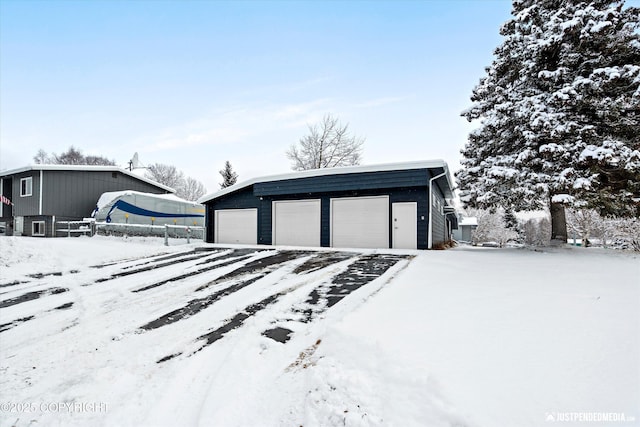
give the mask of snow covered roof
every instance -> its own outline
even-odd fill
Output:
[[[61,165],[37,164],[6,171],[0,171],[0,177],[13,175],[33,170],[38,171],[86,171],[119,172],[126,175],[145,182],[175,194],[175,189],[170,187],[116,166],[105,166],[83,165]]]
[[[197,203],[204,203],[215,199],[257,183],[323,176],[345,174],[390,171],[400,170],[423,169],[443,169],[451,193],[453,193],[454,185],[447,164],[444,160],[430,160],[428,161],[422,161],[369,165],[326,168],[308,170],[276,175],[257,177],[234,185],[223,189],[217,192],[206,195],[199,199]]]
[[[151,199],[169,200],[179,202],[186,204],[190,204],[194,206],[199,206],[199,204],[195,202],[189,201],[179,197],[174,194],[157,194],[141,192],[130,190],[125,190],[123,191],[106,192],[101,195],[96,204],[96,210],[99,210],[110,204],[119,198],[127,195],[140,196]]]
[[[464,217],[459,223],[460,226],[477,226],[478,224],[477,218],[475,217]]]

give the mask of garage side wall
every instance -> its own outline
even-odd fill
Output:
[[[433,187],[433,192],[434,202],[431,207],[433,209],[432,220],[433,232],[434,232],[432,241],[433,247],[446,241],[448,232],[447,231],[446,218],[444,212],[445,200],[441,191],[436,184]]]

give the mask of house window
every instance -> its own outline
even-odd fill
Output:
[[[20,181],[20,195],[21,197],[25,197],[32,196],[32,177],[28,177],[26,178],[22,178]]]
[[[43,221],[36,221],[32,222],[32,236],[45,236],[45,222]]]

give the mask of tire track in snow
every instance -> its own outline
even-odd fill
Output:
[[[119,278],[157,269],[169,266],[174,266],[177,264],[195,260],[210,256],[210,254],[203,252],[195,254],[191,251],[185,254],[181,253],[184,258],[174,258],[169,261],[156,263],[157,262],[152,262],[151,264],[144,267],[137,268],[134,270],[128,270],[115,273],[107,277],[95,280],[94,283],[84,285],[89,286],[94,284],[101,283]]]
[[[268,274],[281,264],[292,260],[299,257],[311,254],[309,251],[296,251],[287,250],[277,252],[273,255],[262,258],[246,264],[196,289],[196,291],[201,291],[211,286],[226,282],[232,279],[239,278],[252,274],[264,272]]]
[[[380,277],[401,260],[411,259],[413,256],[372,254],[361,256],[348,266],[346,270],[338,274],[328,283],[322,283],[314,288],[308,295],[303,304],[304,308],[292,307],[292,315],[301,316],[299,323],[310,323],[323,313],[341,301],[350,294]],[[289,341],[294,331],[282,326],[274,326],[261,334],[282,343]]]
[[[241,327],[245,320],[256,314],[257,312],[262,310],[276,302],[278,298],[289,291],[285,291],[270,296],[256,303],[250,305],[235,315],[220,327],[212,331],[197,337],[196,342],[201,341],[205,341],[200,347],[190,353],[189,356],[193,355],[222,338],[229,332],[238,328]],[[184,354],[181,351],[164,357],[158,360],[156,363],[162,363]]]
[[[209,295],[191,300],[184,306],[168,313],[140,327],[142,329],[147,331],[171,324],[190,317],[209,307],[222,298],[238,291],[248,286],[265,277],[277,269],[283,264],[293,260],[307,253],[302,251],[283,251],[270,256],[258,259],[238,268],[233,271],[203,285],[196,289],[196,292],[204,290],[214,285],[227,283],[239,278],[244,278],[251,276],[247,279],[235,283]]]
[[[347,252],[322,252],[317,254],[305,262],[293,271],[294,274],[308,274],[326,267],[346,260],[357,256],[360,254]]]
[[[158,257],[143,258],[143,262],[128,266],[124,267],[123,266],[123,270],[127,270],[132,268],[139,267],[150,264],[156,262],[160,262],[178,258],[182,256],[192,255],[200,253],[214,254],[219,253],[223,253],[230,249],[220,248],[211,248],[205,247],[203,248],[196,248],[190,251],[180,252],[167,255],[162,254]]]
[[[345,270],[337,274],[329,284],[322,284],[314,288],[305,302],[308,304],[312,302],[320,307],[309,316],[304,316],[301,323],[309,323],[328,308],[334,305],[352,292],[369,283],[381,276],[399,261],[411,258],[410,256],[394,255],[374,255],[361,256],[347,266]],[[241,327],[245,321],[259,312],[277,303],[281,297],[309,283],[303,282],[269,296],[256,303],[250,304],[217,328],[198,337],[194,342],[205,341],[197,349],[192,351],[189,357],[221,339],[228,333]],[[306,261],[294,270],[294,274],[302,275],[322,269],[357,256],[350,253],[329,253],[319,254]],[[286,328],[276,327],[263,332],[263,335],[281,342],[287,342],[292,331]],[[160,359],[155,363],[163,363],[183,354],[183,352],[175,352]],[[265,276],[259,276],[251,280],[251,284],[258,279]],[[297,310],[292,307],[293,312],[297,314]]]
[[[0,324],[0,333],[4,332],[17,326],[27,321],[29,321],[39,317],[39,316],[45,312],[40,311],[40,312],[14,320],[8,323]],[[72,302],[69,302],[45,311],[48,312],[52,312],[55,310],[65,310],[70,308],[75,304]]]
[[[243,249],[236,249],[226,254],[206,260],[196,264],[197,265],[204,265],[225,260],[229,261],[219,263],[203,268],[179,275],[136,289],[132,291],[136,293],[146,291],[163,285],[172,282],[208,272],[220,268],[237,263],[246,259],[250,258],[260,251],[258,251]]]
[[[17,286],[18,285],[26,283],[29,283],[29,281],[25,281],[15,280],[14,281],[2,284],[0,284],[0,288]]]
[[[53,295],[67,292],[70,290],[67,288],[54,287],[37,291],[28,292],[17,297],[1,301],[0,302],[0,308],[5,308],[37,299],[45,295]]]
[[[135,257],[119,260],[108,262],[101,264],[97,264],[89,266],[89,268],[100,269],[111,266],[124,264],[144,260],[142,261],[152,259],[158,257],[162,257],[166,255],[166,253],[162,253],[156,254],[150,257],[146,256]],[[184,254],[188,252],[179,252],[179,254]],[[171,254],[167,256],[172,256],[176,254]],[[141,265],[139,264],[133,264],[136,265]]]
[[[19,318],[13,321],[7,323],[1,324],[0,325],[0,333],[8,330],[11,329],[16,326],[27,321],[34,319],[36,317],[33,315],[29,316],[28,316],[21,318]]]

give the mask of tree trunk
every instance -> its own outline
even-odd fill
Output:
[[[551,225],[551,245],[559,245],[567,243],[567,226],[566,222],[565,209],[563,203],[550,203]]]

